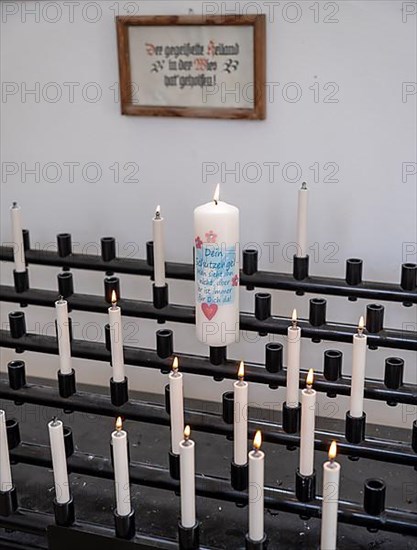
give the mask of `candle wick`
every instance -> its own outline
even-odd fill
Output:
[[[301,189],[303,190],[307,190],[307,186],[306,182],[302,182],[302,184]]]
[[[17,208],[18,204],[16,201],[13,201],[12,204],[12,208]]]
[[[219,204],[218,203],[218,202],[215,198],[214,201],[215,205]]]

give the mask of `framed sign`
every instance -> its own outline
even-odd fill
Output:
[[[145,116],[172,116],[245,119],[265,119],[265,15],[182,16],[121,16],[116,18],[118,46],[121,104],[122,114]]]

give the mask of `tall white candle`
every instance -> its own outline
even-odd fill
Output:
[[[219,185],[217,187],[212,201],[198,207],[194,211],[195,259],[196,320],[196,335],[201,342],[211,346],[225,346],[238,341],[239,337],[239,211],[236,207],[219,200]]]
[[[165,258],[164,227],[164,219],[161,215],[160,207],[158,204],[153,221],[153,238],[154,260],[154,282],[156,287],[161,287],[165,286]]]
[[[308,197],[309,193],[305,182],[304,181],[298,193],[298,203],[297,226],[297,242],[298,248],[297,257],[305,257],[307,254],[307,227],[308,205]]]
[[[121,308],[116,304],[117,297],[114,290],[112,293],[112,305],[108,309],[110,329],[112,362],[113,372],[113,378],[114,382],[123,382],[125,378],[123,343],[122,331]]]
[[[5,492],[9,491],[13,487],[12,479],[10,463],[8,443],[7,438],[6,415],[5,410],[0,410],[0,491]]]
[[[321,550],[336,550],[337,546],[337,529],[338,507],[340,480],[340,475],[341,465],[334,460],[336,456],[337,448],[336,442],[333,440],[329,452],[329,460],[323,464],[323,492],[322,509],[321,532]]]
[[[180,443],[183,439],[184,427],[184,415],[183,392],[183,376],[178,369],[178,359],[176,356],[173,361],[172,370],[169,375],[170,401],[171,442],[171,451],[175,454],[180,455]]]
[[[287,334],[287,378],[286,401],[287,406],[293,408],[298,406],[299,402],[299,382],[300,362],[301,340],[301,328],[297,326],[297,314],[294,308],[292,316],[292,325],[288,327]]]
[[[249,460],[249,501],[249,539],[253,541],[259,541],[263,539],[264,535],[264,461],[265,457],[264,452],[260,450],[262,439],[261,432],[257,430],[253,444],[253,450],[249,452],[248,458]]]
[[[11,208],[10,207],[12,230],[13,249],[14,263],[14,268],[16,272],[25,272],[26,270],[24,249],[23,240],[22,228],[21,215],[21,209],[19,205],[14,201]]]
[[[238,373],[238,380],[234,384],[234,463],[238,465],[243,465],[247,464],[248,454],[247,448],[248,418],[248,383],[244,381],[244,364],[241,360]]]
[[[184,430],[184,438],[180,445],[180,478],[181,500],[181,523],[183,527],[188,528],[194,527],[196,522],[195,499],[195,443],[190,438],[190,427],[186,426]]]
[[[353,336],[353,346],[352,369],[350,408],[350,415],[357,418],[362,417],[363,413],[364,390],[367,343],[367,336],[363,333],[364,327],[364,320],[362,316],[359,322],[358,333]]]
[[[301,420],[300,443],[300,461],[299,466],[300,474],[306,476],[312,476],[314,469],[314,446],[316,403],[316,391],[312,389],[313,379],[313,369],[310,369],[307,378],[306,388],[302,390],[301,405]]]
[[[116,428],[112,434],[112,446],[114,470],[115,482],[116,510],[119,516],[125,516],[130,514],[131,510],[130,490],[128,457],[127,438],[127,432],[123,430],[122,421],[119,416],[116,421]]]
[[[55,418],[47,424],[48,426],[51,452],[54,478],[56,499],[59,504],[67,503],[70,499],[70,493],[65,448],[63,428],[63,422]]]
[[[69,323],[67,301],[62,298],[55,302],[55,306],[57,319],[57,332],[60,366],[60,372],[63,374],[70,374],[72,370],[71,347],[70,340]]]

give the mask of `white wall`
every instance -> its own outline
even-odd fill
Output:
[[[60,2],[61,15],[53,2],[2,2],[2,116],[2,242],[10,239],[8,208],[12,200],[18,200],[24,210],[24,225],[31,230],[32,245],[54,242],[57,232],[71,231],[77,252],[106,235],[116,236],[123,256],[134,250],[135,256],[144,257],[144,244],[151,236],[150,220],[156,204],[161,203],[168,224],[167,255],[170,260],[192,261],[192,208],[210,197],[215,183],[223,180],[222,197],[241,208],[241,243],[258,243],[263,253],[259,265],[268,270],[291,271],[291,266],[285,258],[285,244],[294,240],[297,187],[305,178],[311,189],[310,241],[320,253],[311,266],[311,274],[343,276],[345,259],[352,256],[364,257],[364,278],[397,283],[402,261],[416,261],[416,177],[406,175],[415,168],[416,134],[415,86],[416,76],[416,15],[409,15],[415,3],[394,1],[217,3],[159,1],[84,3],[84,10],[75,2],[72,22],[69,7]],[[121,15],[134,4],[140,14],[185,14],[191,4],[195,13],[224,7],[268,13],[267,40],[267,78],[276,95],[269,97],[266,121],[233,121],[123,117],[114,98],[118,73],[114,17],[116,4]],[[396,354],[406,359],[406,381],[416,383],[416,354],[383,349],[369,353],[368,376],[382,378],[384,358]],[[389,409],[385,404],[365,403],[370,421],[410,426],[416,407]],[[335,297],[328,302],[328,320],[356,323],[366,304]],[[308,314],[308,299],[274,291],[273,313],[287,316],[295,306],[303,317]],[[186,382],[187,393],[203,399],[217,399],[232,383],[198,382],[192,375]],[[79,360],[75,362],[78,380],[106,384],[111,372],[108,366]],[[166,381],[159,373],[129,368],[132,387],[160,392]],[[387,327],[416,326],[415,309],[385,303]],[[57,367],[56,358],[26,353],[28,373],[54,378]],[[205,347],[195,341],[193,327],[174,325],[176,350],[206,353]],[[335,344],[303,342],[302,365],[322,369],[322,352]],[[122,276],[122,288],[124,297],[150,299],[150,282]],[[77,292],[102,293],[102,274],[74,272]],[[229,351],[231,357],[262,361],[264,340],[253,343],[243,342]],[[30,267],[31,287],[56,288],[56,269]],[[105,317],[75,312],[76,337],[94,337],[90,322],[106,323]],[[173,303],[193,303],[193,284],[171,281],[170,296]],[[27,308],[27,328],[34,330],[53,319],[52,309]],[[137,345],[153,347],[156,323],[138,320]],[[254,385],[251,398],[259,403],[283,400],[283,393]],[[137,164],[139,183],[115,182],[115,162],[119,167],[122,181]],[[253,294],[241,289],[242,310],[252,311]],[[87,163],[97,163],[103,176],[92,184],[93,168],[83,176]],[[350,373],[351,345],[338,345],[345,353],[344,372]],[[219,173],[203,178],[205,163],[218,163]],[[2,264],[2,283],[11,284],[11,264]],[[270,241],[280,243],[271,261],[267,254]],[[221,163],[229,170],[239,163],[238,175],[222,174]],[[280,162],[271,180],[265,163]],[[44,182],[55,177],[53,162],[63,174],[57,183]],[[344,416],[348,401],[338,398],[339,416]],[[14,352],[2,350],[2,370]],[[14,306],[6,303],[2,308],[2,323]],[[68,176],[70,162],[76,162],[74,182]],[[40,180],[24,171],[39,166]],[[324,180],[336,164],[335,183]],[[318,181],[314,181],[313,165],[320,167]],[[74,98],[69,99],[69,82],[74,83]],[[60,100],[52,102],[57,89],[63,94]],[[89,101],[99,89],[101,96],[96,102]],[[325,258],[336,248],[332,263]],[[324,101],[334,90],[333,103]],[[296,92],[301,95],[298,101],[290,101]],[[38,87],[35,96],[27,92]],[[324,406],[320,413],[330,414]]]

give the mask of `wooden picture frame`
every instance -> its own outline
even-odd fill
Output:
[[[120,87],[121,111],[123,115],[192,117],[233,119],[265,119],[266,69],[266,28],[264,15],[232,15],[214,16],[116,16]],[[212,34],[217,40],[207,40]],[[218,42],[224,37],[225,42]]]

